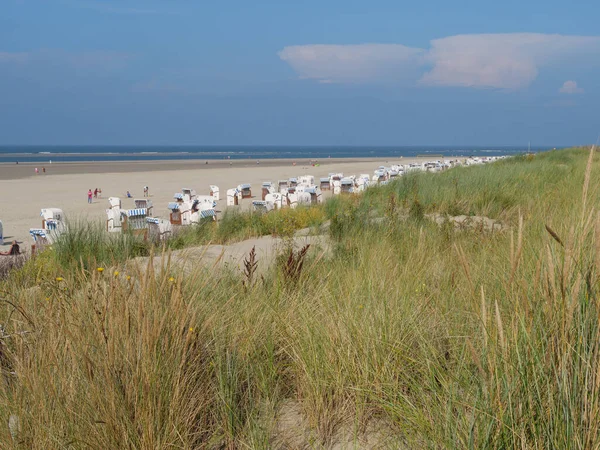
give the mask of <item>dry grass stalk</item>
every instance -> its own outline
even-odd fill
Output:
[[[512,285],[513,280],[519,264],[521,257],[523,245],[523,216],[519,215],[517,246],[516,253],[512,251],[512,232],[511,235],[511,255],[512,259],[511,264],[511,273],[509,281],[509,285]]]
[[[546,223],[545,228],[552,238],[563,247],[564,247],[564,244],[562,240],[555,231],[551,229],[549,225],[547,225]]]
[[[283,273],[285,281],[289,283],[294,284],[298,281],[302,273],[305,258],[309,248],[310,248],[310,244],[308,244],[303,247],[296,253],[293,248],[291,249],[288,257],[283,266]]]
[[[258,262],[256,258],[256,250],[254,245],[248,255],[243,261],[244,269],[243,273],[245,278],[242,283],[245,288],[253,287],[254,281],[254,277],[258,266]]]
[[[590,150],[585,172],[582,196],[582,205],[581,222],[583,226],[584,220],[587,213],[586,206],[587,208],[587,201],[592,167],[593,159],[595,151],[595,146],[594,144]]]
[[[600,270],[600,211],[596,215],[595,225],[594,242],[594,266],[596,270]]]
[[[483,284],[481,287],[481,320],[483,327],[484,348],[488,348],[488,331],[487,327],[488,321],[486,303],[484,289]]]
[[[470,286],[471,291],[473,292],[475,288],[471,275],[468,262],[463,250],[460,245],[455,243],[454,247],[459,258],[459,260],[462,266]]]
[[[554,301],[550,304],[546,305],[547,308],[553,308],[556,300],[556,291],[557,293],[555,278],[555,271],[554,258],[550,247],[548,244],[547,249],[547,282],[548,294]]]
[[[504,333],[503,325],[501,316],[497,300],[495,300],[495,306],[496,322],[497,326],[498,336],[503,353],[505,353],[507,348]]]

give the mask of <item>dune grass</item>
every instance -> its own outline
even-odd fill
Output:
[[[172,276],[172,271],[155,272],[151,261],[145,270],[120,272],[118,263],[140,251],[124,237],[113,254],[101,243],[77,244],[43,253],[2,282],[0,357],[3,378],[0,399],[0,440],[17,448],[328,448],[336,444],[350,448],[594,448],[600,444],[599,416],[600,357],[599,271],[600,267],[599,164],[593,152],[577,149],[503,161],[492,165],[410,176],[359,196],[338,198],[312,210],[255,216],[242,214],[224,217],[221,226],[198,229],[182,243],[219,242],[265,234],[291,234],[294,229],[331,220],[332,253],[309,258],[293,283],[277,265],[249,283],[241,273],[200,268],[186,276]],[[487,215],[511,226],[499,234],[478,229],[458,231],[450,224],[439,226],[424,217],[429,212]]]

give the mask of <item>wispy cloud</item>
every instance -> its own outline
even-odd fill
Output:
[[[583,93],[584,91],[582,88],[578,87],[577,81],[569,80],[565,81],[563,85],[559,90],[560,93],[569,94],[574,94]]]
[[[375,79],[382,80],[397,78],[401,69],[416,65],[423,55],[423,50],[398,44],[363,44],[359,45],[307,45],[286,47],[277,54],[293,68],[301,78],[317,80],[322,83],[343,82],[363,82]]]
[[[569,36],[533,33],[510,33],[503,34],[455,35],[431,41],[429,49],[408,47],[398,44],[328,45],[303,45],[286,47],[279,52],[279,57],[290,65],[301,78],[308,78],[320,81],[344,83],[357,82],[366,83],[403,80],[413,84],[433,86],[455,86],[479,88],[492,88],[512,90],[526,87],[533,82],[544,68],[575,58],[600,58],[600,37]]]

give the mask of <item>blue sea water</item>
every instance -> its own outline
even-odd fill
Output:
[[[105,161],[142,161],[169,160],[270,159],[286,158],[299,159],[356,158],[364,157],[368,158],[381,157],[393,159],[402,156],[432,155],[455,156],[491,156],[520,154],[528,150],[526,146],[518,147],[494,146],[392,146],[388,147],[350,146],[199,146],[0,146],[0,163],[31,162],[82,162]],[[552,146],[530,148],[535,152],[549,150]]]

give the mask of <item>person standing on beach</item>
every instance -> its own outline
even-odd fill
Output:
[[[88,204],[92,204],[92,200],[93,194],[91,189],[89,189],[88,192]]]
[[[97,200],[98,195],[98,188],[95,188],[94,193],[93,193],[94,195],[94,199],[95,197]]]
[[[35,174],[37,175],[39,172],[37,166],[35,169]]]

